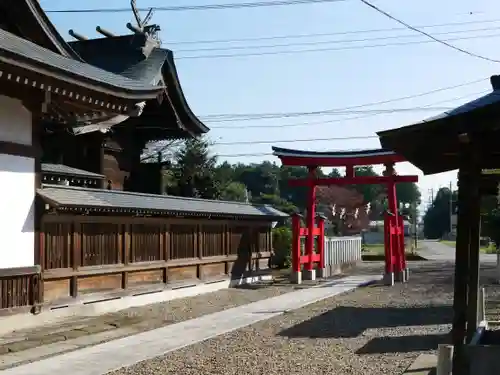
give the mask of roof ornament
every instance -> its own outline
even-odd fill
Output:
[[[131,23],[127,23],[126,27],[135,33],[142,34],[146,34],[155,39],[159,39],[157,34],[160,29],[159,25],[148,25],[148,23],[151,19],[153,15],[154,8],[150,8],[146,16],[142,19],[140,15],[139,9],[138,9],[136,4],[136,0],[131,0],[131,6],[137,25],[137,26],[132,25]]]
[[[75,39],[79,41],[84,41],[89,39],[87,37],[76,32],[72,29],[70,29],[68,33],[69,33],[70,37],[71,36]]]
[[[111,38],[115,37],[116,35],[109,31],[99,26],[97,26],[95,30],[101,34],[106,37]]]

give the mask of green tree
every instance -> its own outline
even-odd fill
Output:
[[[447,187],[439,189],[431,206],[424,215],[424,237],[432,239],[437,239],[441,238],[450,231],[450,204],[452,204],[453,192]]]
[[[172,168],[172,172],[176,180],[176,185],[171,187],[169,193],[175,195],[187,197],[197,197],[209,199],[218,199],[220,196],[220,185],[216,178],[216,157],[210,154],[210,142],[203,138],[194,138],[186,140],[182,146],[177,151],[174,156],[174,162]]]
[[[234,201],[245,202],[249,197],[245,185],[241,183],[236,181],[232,181],[227,184],[223,187],[221,189],[220,199],[230,201]]]
[[[414,204],[419,205],[421,202],[421,195],[420,191],[415,183],[397,183],[396,186],[397,197],[398,201],[407,204]]]
[[[289,268],[291,264],[292,231],[290,227],[286,226],[281,227],[273,228],[272,232],[273,240],[273,253],[270,262],[272,267],[281,268]]]
[[[385,190],[383,185],[373,184],[357,184],[352,186],[354,189],[363,195],[365,202],[375,204],[382,199],[385,194]],[[355,168],[355,176],[380,176],[374,171],[373,166],[364,166]]]
[[[302,212],[307,204],[307,195],[308,187],[290,187],[289,181],[293,179],[302,179],[307,178],[309,173],[307,167],[282,166],[279,171],[279,190],[281,198],[290,202]],[[318,178],[326,177],[323,172],[319,167],[316,174]]]

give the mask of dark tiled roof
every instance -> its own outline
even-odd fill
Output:
[[[180,105],[184,108],[184,112],[187,117],[190,120],[185,122],[189,125],[192,124],[196,128],[195,132],[207,133],[210,129],[193,113],[184,95],[180,82],[174,60],[173,52],[169,50],[165,50],[168,52],[167,57],[167,62],[168,70],[163,67],[165,80],[168,88],[173,85],[175,88],[175,90],[169,90],[169,94],[173,96],[173,101],[178,101]]]
[[[207,216],[225,216],[258,217],[273,219],[284,218],[290,216],[267,205],[255,205],[238,202],[221,201],[158,195],[136,193],[99,189],[92,189],[62,186],[46,185],[37,191],[38,195],[48,203],[56,206],[68,208],[84,208],[107,209],[118,208],[131,210],[164,212],[166,214],[187,214]]]
[[[143,51],[146,40],[144,35],[133,34],[133,35],[118,36],[110,38],[103,38],[81,41],[69,42],[70,46],[87,62],[100,68],[116,74],[120,74],[129,78],[150,83],[162,77],[167,87],[167,91],[183,124],[196,134],[209,132],[209,128],[199,120],[197,116],[192,112],[184,95],[177,72],[172,51],[154,46],[146,56]]]
[[[445,120],[453,120],[460,116],[468,114],[473,114],[476,112],[493,107],[496,104],[500,104],[500,76],[491,76],[491,82],[493,87],[493,91],[476,99],[445,112],[408,126],[404,126],[399,128],[378,132],[377,133],[381,138],[399,132],[413,131],[414,130],[421,129],[438,124],[445,124]]]
[[[0,9],[2,16],[7,18],[7,23],[12,23],[16,25],[20,31],[19,36],[32,41],[46,48],[64,56],[69,57],[81,61],[80,57],[76,54],[56,29],[47,16],[41,7],[39,0],[1,0]]]
[[[62,72],[78,78],[92,81],[97,84],[109,86],[115,89],[140,93],[150,93],[152,99],[156,96],[163,88],[139,81],[133,80],[121,75],[115,74],[85,63],[80,62],[70,58],[65,57],[46,49],[29,41],[18,37],[4,30],[0,29],[0,59],[10,55],[15,57],[15,59],[22,59],[42,66],[58,73]]]
[[[427,119],[423,121],[425,123],[460,115],[474,111],[485,107],[494,104],[500,103],[500,90],[496,90],[494,91],[462,105],[458,107]]]
[[[297,157],[318,158],[332,157],[333,158],[357,158],[378,156],[395,155],[393,151],[382,149],[363,149],[357,150],[335,151],[310,151],[298,150],[276,147],[273,146],[272,148],[274,155],[279,156]]]
[[[101,38],[70,42],[69,45],[88,63],[106,71],[122,75],[128,78],[141,81],[148,84],[161,77],[161,70],[166,58],[167,52],[158,48],[153,49],[146,59],[143,49],[146,42],[146,36],[138,34]]]
[[[500,76],[491,76],[493,91],[474,100],[451,110],[411,125],[379,132],[377,133],[383,147],[390,149],[403,156],[410,162],[419,168],[426,174],[439,173],[459,168],[459,144],[457,136],[462,133],[475,132],[479,133],[484,132],[490,134],[495,131],[500,117]]]
[[[41,163],[41,171],[44,173],[59,175],[69,176],[82,177],[97,179],[104,179],[106,176],[99,174],[79,169],[70,167],[65,165],[59,164]]]

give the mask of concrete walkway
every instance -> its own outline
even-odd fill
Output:
[[[429,260],[444,261],[455,261],[455,249],[452,247],[435,240],[423,240],[419,241],[421,248],[418,252],[421,256]],[[485,263],[496,262],[496,254],[488,254],[480,253],[480,262]]]
[[[74,375],[102,375],[119,368],[130,366],[138,362],[159,356],[167,353],[208,339],[279,315],[351,290],[378,279],[374,276],[351,276],[316,287],[305,289],[219,312],[183,322],[90,347],[73,351],[68,353],[2,371],[0,375],[24,375],[28,374],[47,375],[62,374],[66,373]]]

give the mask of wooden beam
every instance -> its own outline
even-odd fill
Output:
[[[305,186],[332,185],[343,185],[366,184],[385,184],[391,182],[399,183],[408,182],[418,182],[418,176],[401,176],[395,175],[393,176],[365,176],[345,177],[333,178],[297,179],[293,179],[289,180],[289,185],[294,187]]]
[[[319,154],[311,151],[310,155],[303,155],[299,154],[291,155],[283,155],[278,153],[274,153],[281,161],[283,165],[292,166],[313,166],[336,167],[344,167],[349,165],[356,166],[360,166],[380,164],[404,162],[407,159],[397,154],[390,154],[384,153],[380,154],[368,155],[362,153],[356,154],[350,154],[350,156],[340,156],[337,152],[329,154],[325,153]]]

